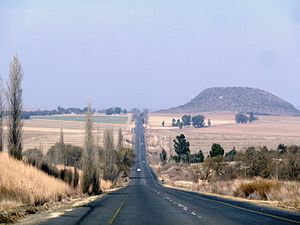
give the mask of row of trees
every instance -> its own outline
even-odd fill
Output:
[[[205,117],[202,115],[190,116],[192,115],[184,115],[181,120],[179,119],[176,120],[174,117],[172,120],[172,127],[180,127],[178,128],[182,129],[182,127],[188,127],[192,125],[196,128],[201,128],[205,127]],[[209,118],[208,121],[208,127],[211,126],[211,122]],[[162,125],[164,126],[164,121]]]
[[[51,115],[68,114],[85,114],[87,111],[87,107],[81,108],[83,109],[74,107],[64,108],[60,106],[58,106],[57,109],[49,110],[43,110],[27,111],[23,111],[22,114],[22,119],[29,119],[33,116],[47,116]]]
[[[238,123],[249,123],[247,122],[251,123],[255,121],[256,119],[257,121],[257,117],[255,117],[253,112],[250,112],[248,117],[246,113],[239,112],[241,113],[236,114],[235,119],[237,124]]]
[[[105,112],[106,115],[114,115],[127,114],[127,109],[123,109],[120,107],[112,107],[105,110]],[[98,111],[101,112],[103,111]]]
[[[182,135],[177,136],[175,140],[173,140],[173,144],[174,150],[175,151],[177,155],[171,158],[177,162],[192,163],[200,163],[204,161],[204,155],[201,149],[199,152],[194,154],[191,154],[190,148],[190,144],[187,140],[184,134],[180,134]],[[221,145],[214,143],[211,148],[211,150],[209,156],[211,158],[224,155],[224,150],[221,146]],[[160,154],[161,158],[160,156],[162,162],[166,162],[167,160],[167,154],[166,152],[163,148],[161,153]]]

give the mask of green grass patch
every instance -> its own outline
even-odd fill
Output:
[[[128,121],[128,117],[126,116],[93,116],[93,122],[98,123],[102,123],[119,124],[126,124]],[[79,122],[83,122],[85,121],[85,117],[83,116],[36,116],[30,118],[34,120],[37,119],[49,120],[64,121],[70,121]]]

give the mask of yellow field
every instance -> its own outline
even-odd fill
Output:
[[[39,119],[34,119],[30,120],[25,120],[23,130],[23,140],[24,150],[31,148],[42,146],[44,153],[54,144],[59,141],[60,132],[61,127],[64,133],[64,140],[66,144],[70,144],[79,146],[83,146],[85,127],[85,123],[83,122],[68,121]],[[100,145],[102,142],[103,133],[106,129],[113,130],[115,135],[115,142],[117,139],[118,130],[121,128],[123,133],[124,141],[124,146],[130,146],[128,140],[131,141],[131,130],[134,125],[130,121],[126,124],[114,124],[94,123],[95,131],[95,137]]]
[[[172,147],[172,140],[179,134],[183,133],[191,144],[191,151],[194,152],[201,150],[207,155],[210,150],[210,148],[213,143],[218,143],[222,145],[226,151],[231,150],[234,146],[238,150],[242,150],[247,147],[252,146],[257,147],[265,145],[269,148],[277,148],[278,144],[283,143],[288,145],[295,144],[300,144],[300,117],[261,116],[258,116],[259,120],[250,124],[235,124],[235,114],[204,114],[205,117],[211,119],[212,126],[208,128],[203,128],[197,129],[192,127],[180,129],[171,127],[172,118],[181,118],[182,115],[170,114],[152,114],[149,118],[149,122],[146,128],[146,132],[149,149],[150,152],[157,153],[163,146],[169,154],[169,151]],[[165,121],[165,127],[162,127],[162,121]]]
[[[0,168],[1,172],[0,181],[0,210],[5,209],[14,208],[23,205],[33,205],[37,204],[42,205],[47,202],[52,201],[57,201],[62,198],[69,196],[77,192],[62,181],[48,175],[34,167],[8,157],[8,154],[4,153],[0,153]]]

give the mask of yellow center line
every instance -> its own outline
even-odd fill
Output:
[[[130,191],[121,203],[120,207],[119,207],[107,223],[108,224],[110,225],[113,224],[113,223],[121,210],[123,206],[127,200],[131,192],[132,191]]]
[[[258,211],[249,209],[239,206],[228,203],[218,200],[209,199],[207,198],[194,195],[188,192],[181,192],[183,193],[190,196],[192,195],[192,196],[200,199],[209,201],[225,205],[230,207],[235,208],[246,211],[253,213],[262,215],[277,219],[285,221],[290,222],[297,224],[300,224],[300,221],[296,221],[296,220],[289,219],[282,217],[270,214]],[[176,192],[178,190],[172,190]]]

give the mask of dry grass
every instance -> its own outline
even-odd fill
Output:
[[[169,163],[163,166],[153,166],[153,168],[159,175],[160,179],[163,179],[165,184],[169,186],[175,187],[197,192],[202,192],[234,197],[244,198],[253,201],[259,200],[274,206],[296,210],[296,211],[300,211],[300,182],[294,181],[277,181],[258,178],[252,179],[238,179],[226,181],[218,180],[210,182],[196,179],[200,167],[181,164]]]
[[[249,198],[256,198],[266,200],[268,199],[268,194],[272,191],[278,192],[280,190],[282,183],[272,180],[257,179],[250,182],[245,182],[240,184],[238,188],[236,190],[237,192],[242,194],[244,197]]]
[[[200,165],[196,164],[191,166],[172,163],[168,163],[162,167],[159,163],[160,162],[159,153],[162,148],[166,148],[168,155],[174,154],[172,140],[181,133],[184,133],[191,145],[191,152],[198,152],[200,149],[207,155],[213,143],[218,143],[222,145],[226,151],[231,150],[234,145],[238,151],[250,146],[259,147],[264,145],[270,148],[276,149],[279,143],[283,143],[287,145],[300,144],[300,117],[259,116],[259,120],[251,124],[235,124],[235,114],[204,114],[206,118],[211,119],[212,126],[208,128],[198,129],[192,127],[180,129],[171,127],[172,118],[181,118],[182,114],[152,114],[146,129],[148,160],[159,176],[168,185],[179,188],[182,188],[194,191],[205,192],[229,196],[245,198],[253,200],[264,200],[275,203],[276,206],[295,209],[300,211],[300,182],[292,181],[294,182],[283,181],[277,182],[272,180],[254,179],[250,180],[238,179],[227,181],[217,180],[209,182],[198,179],[203,169]],[[165,121],[165,127],[160,126],[163,120]]]
[[[62,181],[49,176],[35,168],[20,161],[18,161],[8,157],[7,153],[0,153],[0,172],[1,170],[0,179],[0,209],[6,210],[12,208],[18,207],[22,205],[42,205],[47,202],[58,201],[65,197],[75,194],[75,191]]]
[[[105,191],[109,190],[113,188],[113,183],[111,181],[107,180],[105,180],[101,179],[100,186],[101,184],[101,188],[104,192]]]

